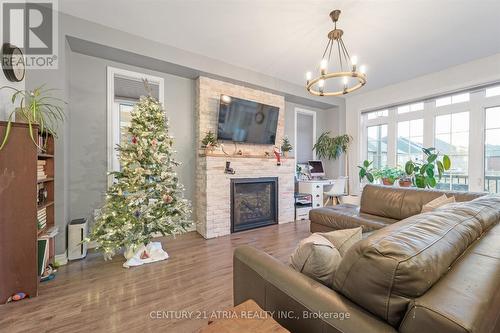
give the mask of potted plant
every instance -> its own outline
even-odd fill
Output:
[[[382,181],[383,185],[391,186],[394,185],[395,181],[400,178],[401,173],[401,169],[397,167],[393,168],[385,166],[374,173],[376,174],[375,178],[380,178]]]
[[[352,140],[351,136],[346,134],[334,137],[329,136],[330,132],[323,132],[317,140],[313,147],[313,151],[314,149],[318,158],[323,158],[331,160],[334,160],[338,158],[343,154],[347,152],[348,147]]]
[[[288,158],[288,153],[293,150],[293,148],[288,137],[286,135],[282,140],[281,150],[283,153],[285,158]]]
[[[57,127],[59,123],[64,121],[63,105],[67,103],[58,98],[54,97],[49,94],[55,89],[45,89],[43,85],[31,91],[27,90],[19,90],[15,88],[7,86],[2,86],[0,90],[7,89],[12,90],[13,94],[11,100],[13,104],[19,103],[17,108],[9,115],[6,131],[0,145],[0,151],[4,147],[8,140],[14,115],[17,122],[29,123],[29,134],[33,142],[41,151],[46,147],[39,147],[37,140],[37,135],[32,125],[38,125],[40,133],[57,137]]]
[[[205,150],[205,154],[208,155],[209,155],[209,153],[213,152],[216,147],[218,146],[218,142],[216,138],[214,133],[212,131],[208,131],[202,141],[202,146]]]
[[[412,178],[408,176],[404,170],[401,170],[399,178],[399,186],[402,187],[410,187],[413,185],[412,180]]]
[[[408,176],[412,178],[413,184],[419,188],[434,188],[439,180],[442,178],[443,173],[451,168],[451,161],[448,155],[443,154],[440,160],[440,153],[434,148],[421,148],[425,156],[424,160],[420,162],[409,160],[405,166],[405,171]],[[438,177],[436,181],[436,173]]]
[[[359,179],[361,183],[366,177],[367,182],[373,183],[375,179],[374,171],[375,171],[372,166],[373,161],[370,161],[366,160],[361,164],[363,165],[358,166],[359,170]]]

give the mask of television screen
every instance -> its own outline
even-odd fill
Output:
[[[224,95],[221,95],[220,100],[218,123],[218,140],[223,140],[259,144],[265,144],[274,145],[275,143],[279,112],[279,108],[274,106],[267,105]]]

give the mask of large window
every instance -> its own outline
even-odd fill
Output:
[[[107,128],[108,138],[107,142],[108,164],[108,171],[120,171],[120,165],[116,148],[120,144],[130,139],[127,132],[131,119],[131,112],[134,106],[139,100],[140,96],[145,95],[149,93],[163,104],[164,90],[164,82],[163,78],[111,67],[107,67]],[[143,80],[148,80],[149,87],[147,92]],[[112,184],[113,180],[113,176],[108,178],[108,185]]]
[[[423,119],[417,119],[413,120],[403,121],[397,123],[397,159],[396,164],[403,167],[410,158],[412,161],[421,160],[422,156],[423,137],[424,133],[423,124]]]
[[[367,127],[367,159],[373,162],[373,167],[378,168],[382,167],[387,165],[387,124],[381,124]]]
[[[500,193],[500,106],[498,107],[485,108],[485,138],[484,159],[485,157],[484,166],[484,184],[485,190],[494,193]]]
[[[366,159],[373,161],[373,166],[377,169],[386,165],[392,167],[404,167],[408,160],[418,161],[423,158],[422,148],[435,147],[440,153],[449,155],[451,160],[451,169],[446,171],[436,187],[440,189],[463,191],[487,191],[500,194],[500,82],[482,87],[474,87],[472,90],[446,94],[425,100],[408,102],[362,113],[360,121],[364,137],[360,139],[362,149],[358,163]]]
[[[438,188],[468,191],[468,166],[469,144],[469,112],[460,112],[451,114],[435,116],[435,148],[441,153],[449,155],[452,162],[452,167],[445,175],[438,184]]]

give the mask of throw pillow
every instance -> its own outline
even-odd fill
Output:
[[[290,258],[292,268],[328,286],[332,286],[333,275],[341,261],[341,257],[339,252],[332,243],[322,236],[316,233],[301,241]]]
[[[434,210],[436,210],[435,209],[450,203],[455,203],[455,198],[456,197],[452,196],[448,198],[444,193],[443,195],[433,200],[422,206],[421,214],[422,213],[430,212]]]
[[[343,257],[349,248],[354,244],[362,239],[362,227],[357,228],[338,230],[326,233],[322,233],[320,234],[331,242],[338,250],[341,256]]]

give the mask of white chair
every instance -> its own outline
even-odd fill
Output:
[[[324,205],[326,207],[329,203],[331,199],[332,201],[332,205],[335,205],[340,203],[340,198],[347,195],[346,190],[346,185],[348,178],[349,177],[340,177],[336,179],[334,179],[332,187],[329,191],[324,192],[324,196],[328,198],[327,199]]]

